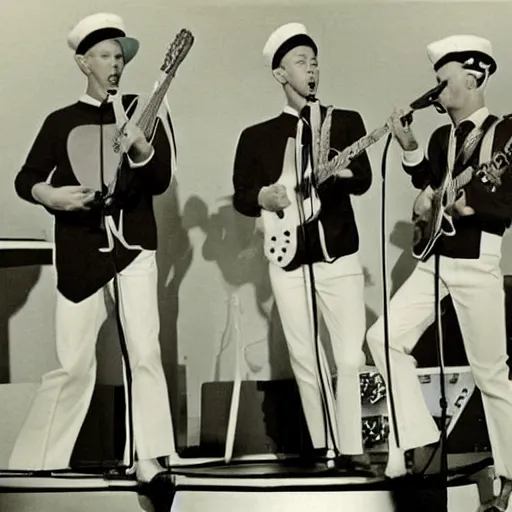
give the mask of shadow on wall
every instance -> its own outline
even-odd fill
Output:
[[[0,378],[0,384],[10,383],[10,369],[9,365],[10,357],[9,343],[16,340],[9,340],[9,321],[23,306],[26,302],[32,289],[38,281],[41,274],[41,266],[30,265],[16,268],[0,268]]]
[[[190,266],[192,258],[192,250],[187,232],[183,227],[178,201],[179,184],[174,180],[165,194],[156,197],[154,203],[158,229],[158,241],[157,262],[159,274],[158,283],[158,300],[160,312],[160,341],[162,358],[173,416],[175,436],[179,446],[186,440],[186,380],[183,368],[178,367],[178,345],[177,322],[179,311],[179,288]],[[123,382],[122,367],[122,359],[115,315],[115,306],[109,294],[105,293],[108,317],[100,329],[97,346],[98,370],[98,384],[122,386]]]
[[[159,273],[158,299],[160,310],[160,339],[164,369],[168,385],[176,440],[179,446],[186,446],[187,432],[187,396],[185,368],[178,365],[178,339],[177,324],[179,312],[179,290],[182,282],[190,267],[193,255],[193,251],[188,234],[188,230],[184,225],[185,213],[181,214],[178,201],[179,193],[179,184],[175,178],[171,185],[163,195],[157,197],[155,203],[155,214],[158,225],[158,244],[157,261]]]
[[[216,212],[209,214],[207,204],[199,196],[190,196],[184,207],[183,217],[187,229],[199,228],[205,235],[202,253],[205,260],[216,263],[224,280],[228,298],[243,286],[249,284],[254,294],[258,314],[268,325],[268,337],[263,342],[267,344],[264,351],[268,350],[268,360],[271,377],[279,377],[290,372],[287,350],[278,314],[272,296],[268,272],[268,264],[263,254],[262,237],[256,227],[256,220],[239,214],[233,209],[231,196],[224,197]],[[250,366],[250,350],[256,346],[255,340],[242,340],[246,346],[246,358]]]

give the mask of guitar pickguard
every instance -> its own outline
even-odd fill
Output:
[[[303,214],[306,220],[312,218],[320,211],[320,202],[315,193],[303,201],[302,196],[297,190],[297,180],[295,166],[295,140],[289,137],[285,150],[283,162],[283,170],[277,183],[284,186],[291,204],[279,214],[265,210],[261,212],[264,235],[264,254],[270,262],[280,267],[285,268],[293,261],[298,249],[298,239],[297,235],[298,227],[304,223]]]

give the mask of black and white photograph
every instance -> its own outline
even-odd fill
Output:
[[[50,0],[9,0],[3,4],[0,154],[0,512],[311,512],[512,512],[512,340],[512,49],[510,0]]]

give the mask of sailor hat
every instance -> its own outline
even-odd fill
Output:
[[[309,35],[305,26],[300,23],[293,22],[281,26],[270,35],[263,49],[263,55],[267,65],[274,69],[278,68],[282,59],[289,51],[298,46],[307,46],[311,47],[316,55],[318,51],[317,46],[313,40]]]
[[[139,41],[131,37],[127,37],[124,23],[120,16],[110,13],[97,13],[86,17],[78,22],[68,35],[67,40],[69,46],[76,54],[81,55],[85,54],[88,50],[98,43],[105,40],[115,40],[120,44],[123,54],[125,64],[131,61],[137,53],[139,48]]]
[[[427,46],[427,53],[428,57],[432,63],[435,71],[439,69],[447,63],[453,61],[460,62],[464,68],[484,73],[488,71],[489,76],[497,70],[497,64],[493,57],[492,46],[488,40],[478,36],[470,35],[454,35],[434,42]]]

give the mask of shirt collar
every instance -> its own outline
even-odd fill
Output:
[[[289,114],[298,118],[299,116],[299,112],[295,109],[289,105],[288,104],[284,106],[283,111],[285,113]]]
[[[79,99],[80,102],[86,103],[97,107],[101,106],[101,104],[103,103],[87,94],[83,94]],[[113,97],[111,94],[108,98],[107,102],[111,102],[113,101]]]
[[[459,123],[460,124],[464,121],[472,121],[476,127],[480,127],[484,122],[489,115],[489,109],[486,107],[482,107],[466,118]],[[452,128],[455,129],[455,127]]]

